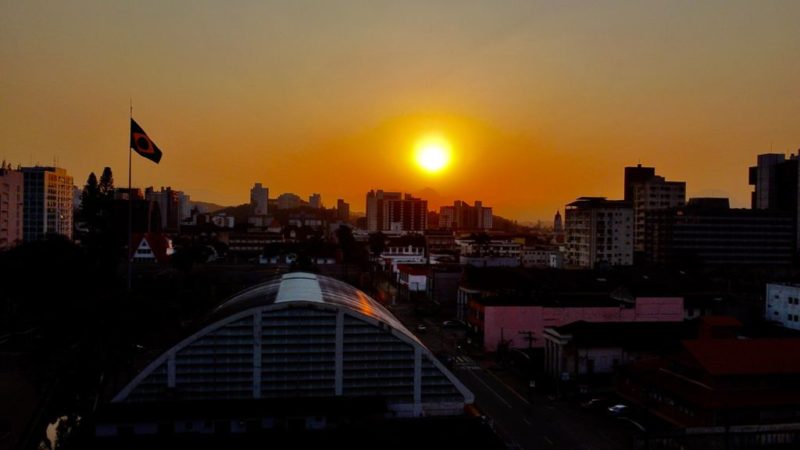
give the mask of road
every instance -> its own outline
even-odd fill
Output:
[[[488,419],[499,436],[506,441],[511,448],[525,449],[604,450],[622,450],[631,448],[634,430],[627,422],[606,415],[603,411],[588,411],[579,407],[577,402],[555,401],[521,386],[518,380],[511,382],[516,375],[493,368],[491,361],[477,361],[461,351],[455,344],[460,338],[454,330],[441,328],[439,324],[429,319],[417,318],[401,307],[396,313],[410,330],[414,330],[426,346],[442,358],[452,357],[451,369],[462,382],[474,393],[476,406]],[[425,325],[425,332],[416,328],[420,323]]]

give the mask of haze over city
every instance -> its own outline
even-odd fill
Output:
[[[14,164],[52,164],[54,158],[76,176],[76,185],[99,166],[111,166],[122,183],[128,156],[128,108],[166,154],[158,168],[139,158],[134,158],[134,185],[173,185],[197,199],[228,205],[245,203],[251,183],[261,180],[275,192],[320,193],[327,202],[343,197],[363,212],[364,193],[372,187],[417,192],[429,187],[446,199],[483,199],[498,215],[521,220],[551,219],[555,211],[582,194],[621,197],[621,167],[642,162],[670,178],[687,181],[687,196],[729,196],[734,206],[749,206],[749,187],[743,180],[755,153],[796,151],[800,100],[796,91],[800,72],[800,3],[795,1],[619,2],[504,2],[456,1],[430,2],[160,2],[147,0],[133,3],[90,1],[68,2],[3,2],[0,18],[0,63],[3,67],[0,109],[0,157]],[[453,149],[450,164],[436,174],[418,169],[411,157],[417,141],[432,133],[443,136]]]

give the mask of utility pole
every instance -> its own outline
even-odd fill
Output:
[[[533,341],[537,339],[534,337],[534,333],[533,332],[528,330],[529,331],[519,331],[520,336],[521,335],[525,337],[522,338],[528,341],[528,349],[531,349]]]

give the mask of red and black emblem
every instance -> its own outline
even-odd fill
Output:
[[[131,130],[130,147],[139,154],[144,157],[151,160],[158,164],[162,156],[162,152],[149,137],[143,129],[131,118]]]

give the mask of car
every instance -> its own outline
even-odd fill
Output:
[[[464,322],[457,320],[446,320],[442,322],[442,327],[445,328],[466,328],[466,324]]]
[[[608,402],[605,398],[593,398],[583,403],[582,402],[581,407],[587,409],[597,409],[605,407]]]
[[[423,324],[420,324],[416,326],[417,331],[423,332],[427,330],[427,326]]]
[[[608,411],[610,415],[619,417],[624,416],[627,412],[628,408],[627,405],[621,404],[617,404],[607,408]]]

